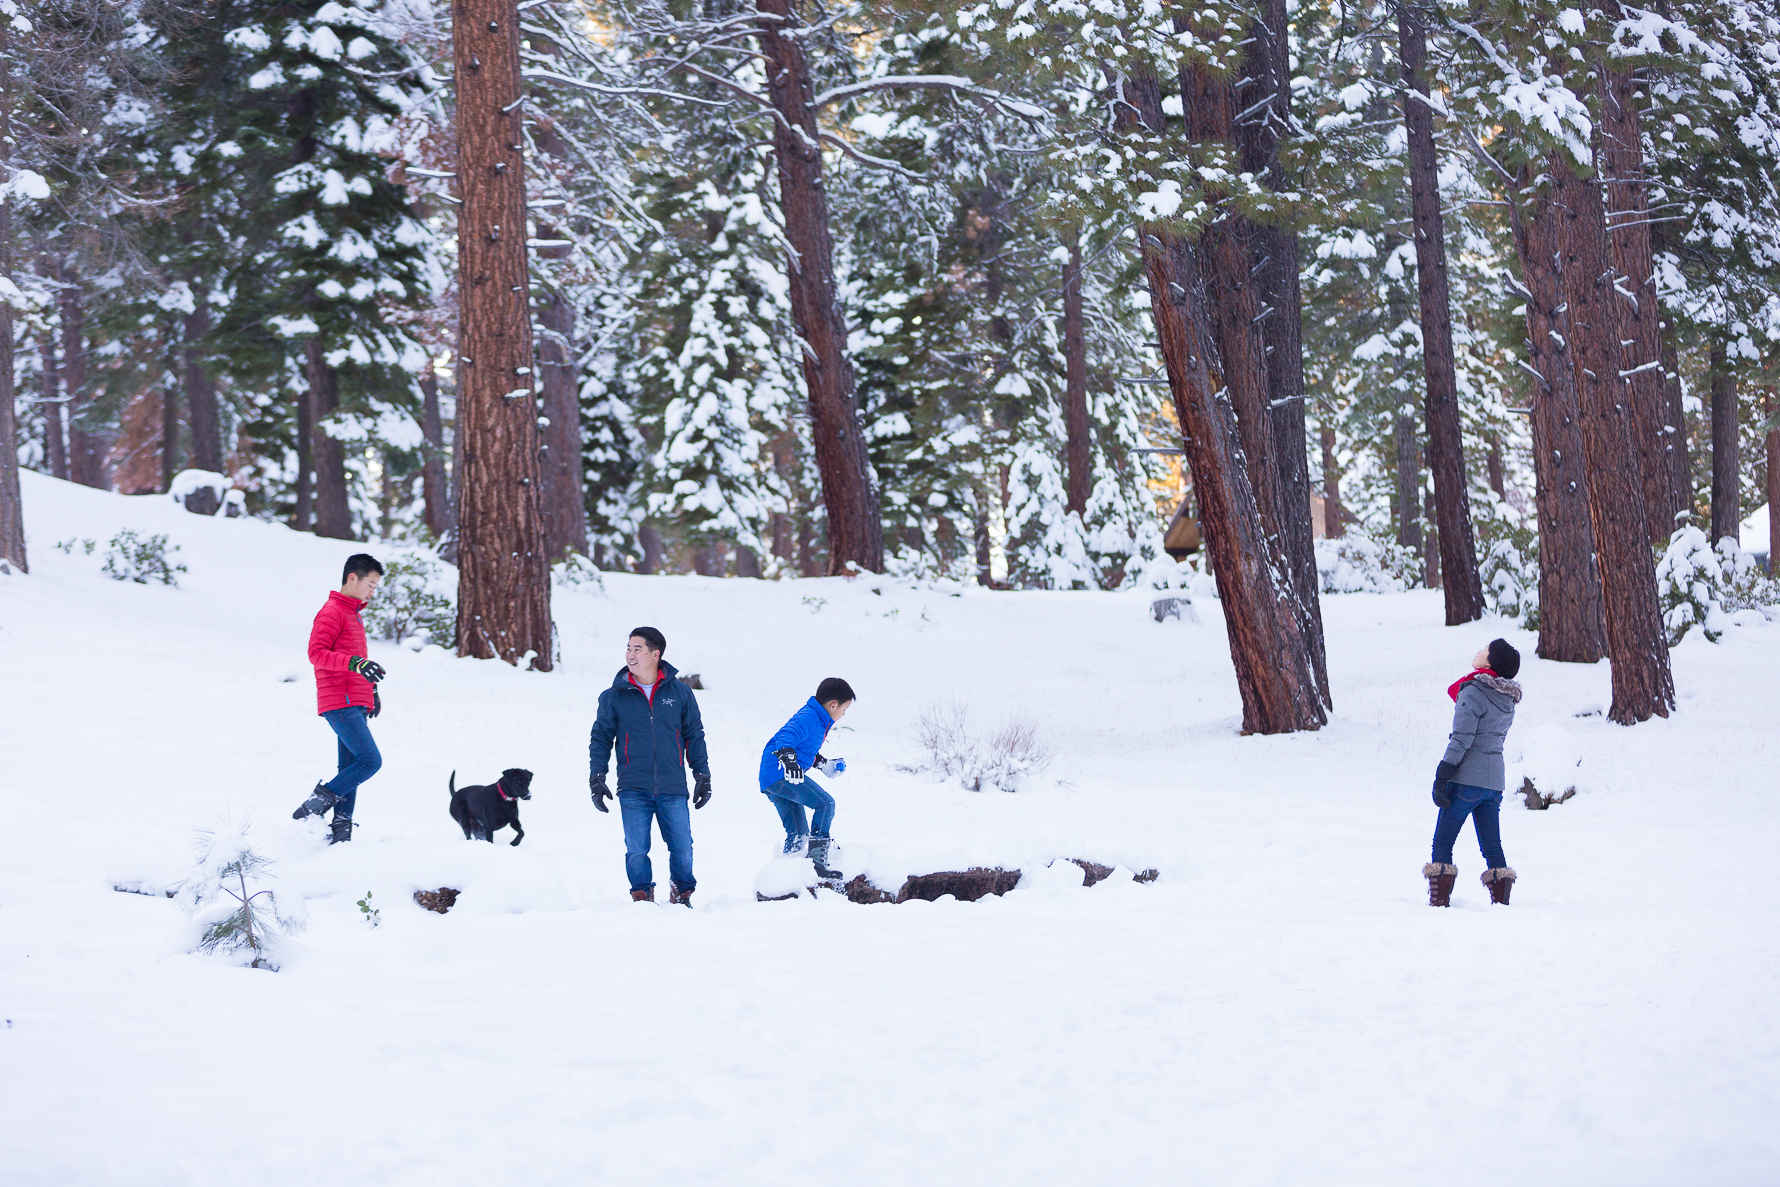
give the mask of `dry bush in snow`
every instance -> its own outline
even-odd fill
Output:
[[[916,718],[915,737],[922,759],[906,769],[955,779],[968,790],[1017,791],[1050,764],[1054,753],[1042,737],[1038,723],[1024,714],[1015,714],[985,735],[972,735],[966,705],[956,702],[930,704]]]

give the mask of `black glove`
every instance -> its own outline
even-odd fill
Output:
[[[708,772],[695,774],[695,786],[692,800],[692,804],[695,809],[702,808],[711,799],[711,778]]]
[[[606,771],[590,772],[589,785],[595,808],[602,812],[609,812],[606,800],[610,798],[612,794],[608,788]]]
[[[385,669],[374,661],[362,656],[352,656],[349,660],[348,667],[350,671],[363,677],[374,684],[382,680],[386,675]]]
[[[373,688],[373,705],[367,715],[370,718],[375,718],[381,713],[381,702],[380,693],[374,685]]]
[[[797,758],[794,748],[786,747],[774,753],[786,781],[795,784],[800,784],[804,777],[804,771]]]
[[[1452,798],[1447,784],[1456,773],[1458,768],[1457,764],[1443,761],[1438,764],[1433,787],[1433,802],[1440,808],[1451,807]]]

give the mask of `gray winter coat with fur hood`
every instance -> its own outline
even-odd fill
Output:
[[[1453,782],[1490,790],[1503,790],[1505,785],[1503,749],[1506,734],[1512,723],[1516,705],[1522,697],[1522,690],[1516,682],[1483,672],[1464,682],[1456,699],[1452,731],[1442,761],[1456,764],[1458,769],[1451,778]]]

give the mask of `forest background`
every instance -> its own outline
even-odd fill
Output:
[[[1358,534],[1397,581],[1446,588],[1449,623],[1500,610],[1556,630],[1548,658],[1614,658],[1616,718],[1663,712],[1666,657],[1641,693],[1621,683],[1637,634],[1647,651],[1655,564],[1689,526],[1716,540],[1773,495],[1780,459],[1780,18],[1754,3],[1208,3],[1203,5],[925,0],[885,5],[733,0],[399,0],[362,4],[228,0],[1,0],[0,389],[0,460],[128,494],[176,490],[193,512],[240,511],[343,540],[408,539],[478,554],[462,477],[476,456],[467,311],[489,287],[478,263],[465,302],[465,247],[514,253],[530,349],[487,399],[537,413],[511,448],[537,455],[516,473],[543,563],[579,552],[603,568],[772,578],[870,569],[1031,589],[1168,584],[1162,538],[1183,499],[1205,525],[1236,652],[1303,654],[1290,715],[1267,707],[1266,678],[1240,673],[1248,728],[1315,728],[1328,701],[1315,576],[1295,549],[1317,535]],[[488,223],[467,175],[472,102],[511,124],[514,160],[473,168],[523,184],[523,228]],[[463,30],[517,47],[513,100],[466,90],[495,77]],[[1614,493],[1644,497],[1626,538],[1648,539],[1649,556],[1615,563]],[[24,564],[16,479],[0,475],[0,554]],[[1588,436],[1590,409],[1619,410],[1619,453]],[[1283,610],[1245,618],[1271,576]],[[525,655],[522,624],[485,653]],[[1576,236],[1591,201],[1604,232]],[[1169,304],[1189,311],[1174,339]]]

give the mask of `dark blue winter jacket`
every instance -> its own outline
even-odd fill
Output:
[[[835,720],[815,697],[811,697],[773,736],[764,749],[759,774],[761,791],[765,791],[784,777],[774,753],[788,746],[793,748],[801,767],[810,768]]]
[[[590,742],[590,773],[604,773],[610,753],[616,756],[616,790],[659,798],[688,795],[684,764],[689,761],[694,773],[709,774],[708,759],[700,711],[691,690],[677,678],[677,669],[664,662],[660,666],[666,678],[657,685],[652,701],[631,679],[627,668],[620,668],[611,687],[601,692]]]

